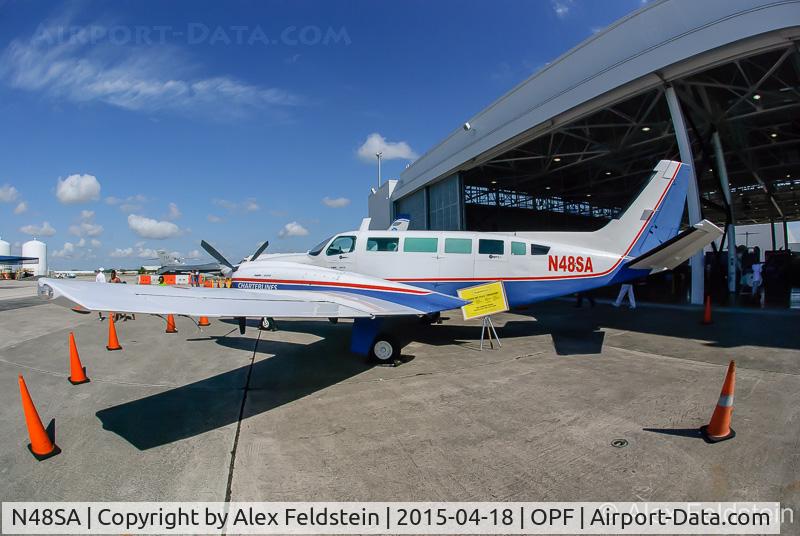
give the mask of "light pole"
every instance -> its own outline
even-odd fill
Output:
[[[378,166],[378,188],[380,188],[381,184],[381,166],[382,152],[377,152],[376,154]]]

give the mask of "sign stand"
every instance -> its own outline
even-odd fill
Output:
[[[488,340],[491,349],[494,349],[493,338],[497,341],[498,345],[498,349],[502,347],[501,343],[493,324],[490,316],[483,316],[483,322],[481,331],[480,348],[482,352],[484,345],[484,335],[488,333]]]

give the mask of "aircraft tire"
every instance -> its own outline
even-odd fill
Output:
[[[276,323],[274,319],[270,317],[262,317],[260,323],[260,329],[266,331],[277,331]]]
[[[390,336],[382,333],[376,337],[371,346],[369,356],[371,360],[377,363],[392,363],[400,358],[401,348],[397,340]]]

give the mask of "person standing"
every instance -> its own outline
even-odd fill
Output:
[[[619,307],[624,299],[625,295],[627,295],[629,302],[629,309],[636,309],[636,303],[632,284],[625,283],[621,285],[620,291],[616,300],[613,304],[614,307]]]
[[[106,279],[105,277],[104,270],[101,266],[100,268],[96,269],[95,272],[96,275],[95,280],[96,283],[106,283]],[[98,314],[101,321],[105,319],[104,318],[101,311],[98,311]]]

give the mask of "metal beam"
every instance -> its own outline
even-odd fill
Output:
[[[727,203],[730,219],[727,230],[728,252],[727,258],[728,278],[729,303],[733,305],[735,301],[736,286],[737,282],[736,273],[736,251],[735,228],[735,216],[727,170],[724,154],[721,144],[719,134],[715,131],[711,138],[714,151],[717,169],[719,176],[723,195]]]
[[[668,86],[665,91],[665,95],[672,119],[676,140],[682,161],[690,166],[690,173],[687,197],[687,202],[689,217],[689,223],[693,225],[701,221],[702,217],[700,206],[699,192],[692,150],[681,107],[675,90],[672,86]],[[690,300],[692,304],[701,305],[704,300],[704,251],[699,251],[691,259],[691,295]]]

